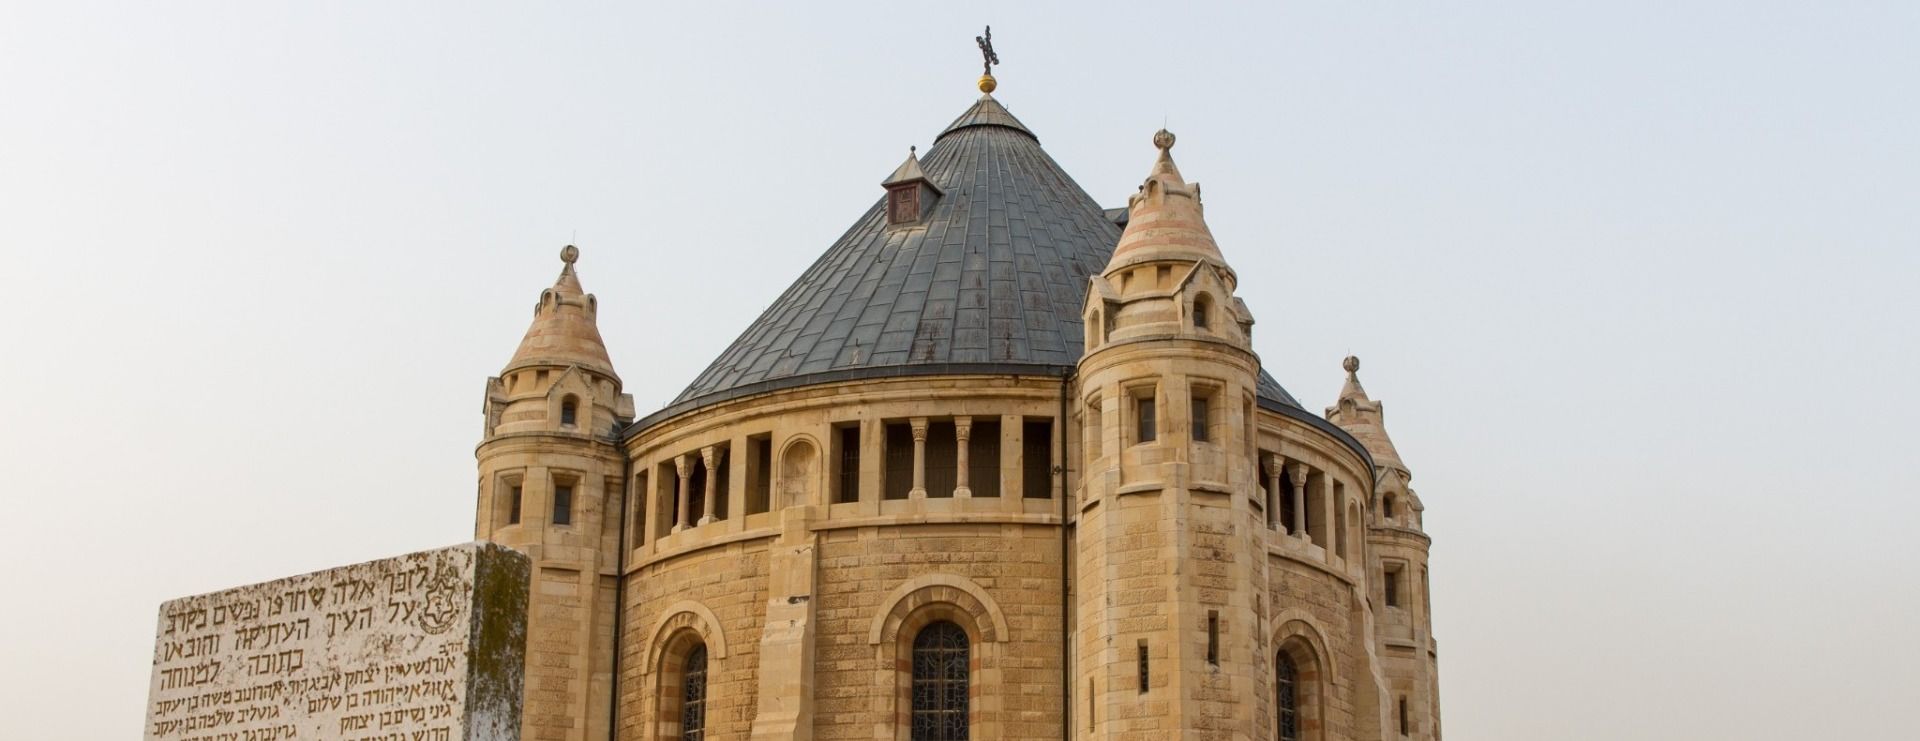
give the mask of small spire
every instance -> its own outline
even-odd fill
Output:
[[[572,295],[584,294],[584,290],[578,279],[574,266],[579,257],[579,249],[575,246],[570,244],[563,247],[560,253],[560,258],[563,263],[563,269],[554,286],[555,290]]]
[[[1343,360],[1342,367],[1347,371],[1347,378],[1335,405],[1328,407],[1326,411],[1327,419],[1349,432],[1367,448],[1378,466],[1407,471],[1384,427],[1384,409],[1381,403],[1370,399],[1357,376],[1360,365],[1358,356],[1350,355]]]

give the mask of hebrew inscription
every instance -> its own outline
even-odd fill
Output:
[[[349,741],[518,741],[524,653],[528,566],[525,556],[500,546],[476,543],[343,567],[164,603],[159,612],[145,734],[150,741],[279,741],[283,739],[341,739]]]

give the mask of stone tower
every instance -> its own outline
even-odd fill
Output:
[[[1267,588],[1254,421],[1260,366],[1249,342],[1252,318],[1235,294],[1237,282],[1204,223],[1199,185],[1185,182],[1170,156],[1173,135],[1162,130],[1153,139],[1160,152],[1150,175],[1129,202],[1127,225],[1104,272],[1092,278],[1085,311],[1085,353],[1078,366],[1086,479],[1076,539],[1078,625],[1075,736],[1085,738],[1265,738],[1265,650],[1260,628]]]
[[[1375,607],[1375,648],[1388,690],[1383,702],[1389,733],[1420,741],[1437,741],[1440,737],[1436,645],[1433,638],[1428,580],[1429,537],[1423,532],[1423,505],[1410,487],[1411,474],[1385,431],[1383,403],[1371,400],[1358,379],[1359,359],[1349,355],[1342,365],[1349,375],[1335,405],[1326,408],[1326,418],[1347,431],[1367,448],[1374,460],[1376,474],[1368,528],[1370,600]]]
[[[608,738],[616,596],[616,564],[625,459],[619,443],[621,430],[633,417],[631,397],[623,394],[597,327],[597,299],[583,290],[574,268],[579,252],[570,244],[561,251],[564,267],[553,286],[541,292],[530,328],[500,376],[487,379],[484,401],[485,431],[477,452],[479,479],[475,538],[513,547],[530,555],[534,569],[529,608],[523,738],[533,741],[582,741]]]

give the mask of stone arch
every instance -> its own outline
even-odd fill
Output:
[[[645,647],[648,653],[642,656],[643,665],[658,670],[657,664],[668,645],[689,631],[697,635],[708,647],[710,655],[714,658],[725,658],[728,654],[725,636],[717,616],[702,603],[690,599],[674,603],[663,611]]]
[[[786,507],[807,505],[816,503],[816,494],[819,489],[818,474],[821,445],[811,436],[802,434],[791,437],[782,448],[777,466],[778,479],[773,487],[778,494],[771,508],[776,510]]]
[[[1004,685],[1000,657],[1010,636],[1003,611],[985,590],[967,578],[952,574],[928,574],[905,581],[884,599],[869,632],[869,643],[875,647],[875,686],[892,689],[886,697],[891,709],[878,721],[874,738],[908,740],[912,719],[912,646],[920,631],[938,622],[950,622],[965,632],[970,645],[968,722],[972,738],[1003,738]]]
[[[956,621],[969,630],[976,643],[993,643],[1007,640],[1009,630],[1004,613],[984,588],[963,576],[937,573],[923,575],[904,582],[881,601],[881,610],[875,617],[869,629],[869,645],[879,645],[895,641],[904,628],[911,629],[945,616],[965,616]],[[921,609],[931,605],[947,605],[958,610],[929,611]],[[909,619],[917,617],[918,623]]]
[[[1283,655],[1295,668],[1295,687],[1301,741],[1321,741],[1326,739],[1333,697],[1332,689],[1337,682],[1336,669],[1324,629],[1305,610],[1290,608],[1276,614],[1274,622],[1276,626],[1270,646],[1276,664]],[[1279,711],[1275,709],[1270,737],[1278,737]]]

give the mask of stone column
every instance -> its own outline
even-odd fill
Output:
[[[1279,491],[1281,479],[1281,464],[1280,457],[1276,454],[1269,453],[1263,456],[1269,472],[1267,486],[1266,506],[1267,525],[1269,529],[1278,529],[1286,525],[1280,521],[1279,499],[1281,495]]]
[[[705,525],[715,521],[716,503],[717,499],[716,490],[718,475],[717,463],[721,457],[720,451],[714,446],[709,445],[702,448],[700,452],[701,460],[707,472],[703,484],[703,512],[697,524]]]
[[[1293,487],[1294,522],[1292,524],[1292,533],[1296,538],[1310,539],[1307,526],[1307,512],[1305,494],[1306,482],[1309,470],[1304,463],[1295,462],[1290,465],[1289,470],[1292,479]]]
[[[690,513],[691,457],[685,453],[674,458],[674,463],[678,479],[676,505],[676,517],[671,532],[677,533],[688,527],[692,520]]]
[[[911,430],[914,446],[914,461],[913,484],[909,493],[909,499],[924,499],[927,495],[925,484],[925,446],[928,429],[928,419],[923,417],[910,418]]]
[[[1340,536],[1337,530],[1338,517],[1334,495],[1333,479],[1330,474],[1324,472],[1319,475],[1319,498],[1323,505],[1321,509],[1321,532],[1325,534],[1325,543],[1326,555],[1329,562],[1336,556],[1336,545]]]
[[[960,416],[955,418],[955,426],[957,446],[957,462],[956,489],[953,494],[957,498],[970,498],[972,494],[970,486],[969,465],[969,443],[971,428],[971,416]]]
[[[726,451],[739,450],[744,452],[739,456],[723,455],[723,464],[729,468],[729,488],[725,495],[729,504],[729,521],[733,523],[731,529],[736,531],[745,529],[746,517],[748,510],[746,499],[747,484],[751,479],[751,473],[748,469],[749,465],[755,462],[748,437],[734,437]],[[772,492],[768,491],[768,506],[771,511]]]
[[[866,516],[877,516],[880,512],[884,493],[882,473],[885,466],[885,426],[882,420],[866,420],[861,422],[860,477],[862,494],[859,504],[859,512]]]

